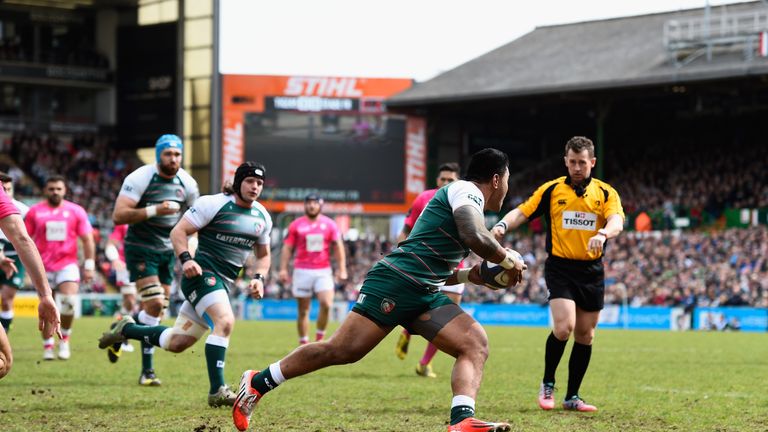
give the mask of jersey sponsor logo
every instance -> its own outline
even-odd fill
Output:
[[[125,185],[123,188],[124,191],[129,192],[133,191],[133,187],[129,185]]]
[[[358,298],[356,302],[356,303],[361,304],[363,304],[365,300],[366,296],[366,294],[361,293]]]
[[[225,365],[225,361],[221,360],[217,360],[216,364],[216,368],[221,368],[223,369]]]
[[[205,283],[210,286],[214,286],[216,283],[216,278],[212,276],[211,276],[204,279]]]
[[[468,194],[467,197],[469,199],[476,203],[478,206],[482,206],[482,198],[472,194]]]
[[[388,314],[393,311],[396,305],[394,301],[394,300],[388,298],[384,298],[381,303],[380,308],[383,313]]]
[[[255,241],[249,239],[228,235],[220,234],[216,234],[216,239],[230,244],[239,245],[245,246],[250,248],[254,245]]]
[[[255,222],[254,223],[254,230],[256,233],[260,233],[264,228],[265,226],[265,222],[263,221],[257,221]]]
[[[588,231],[592,231],[596,229],[597,215],[593,213],[570,211],[564,211],[562,219],[562,229],[572,229]]]
[[[562,199],[558,200],[557,204],[562,206],[565,205],[566,205],[567,201],[565,199]]]
[[[195,291],[193,291],[189,296],[189,300],[190,302],[194,302],[196,300],[197,296],[197,292]]]

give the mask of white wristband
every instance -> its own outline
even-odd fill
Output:
[[[147,219],[154,217],[157,213],[157,207],[156,205],[152,205],[145,208],[146,212]]]
[[[105,251],[105,255],[107,259],[111,262],[116,260],[119,259],[119,252],[116,247],[112,244],[110,244],[106,246]]]
[[[95,263],[94,259],[86,259],[84,262],[83,268],[86,270],[91,270],[89,271],[95,270]]]
[[[500,266],[508,270],[515,268],[516,262],[520,259],[520,255],[516,252],[509,249],[507,249],[505,258],[499,263]]]
[[[459,269],[456,274],[458,284],[462,284],[470,282],[469,281],[469,274],[471,270],[472,269]]]
[[[505,232],[505,234],[508,229],[508,227],[507,223],[502,220],[501,220],[494,225],[494,228],[498,226],[503,228]]]

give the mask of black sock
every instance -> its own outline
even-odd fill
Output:
[[[585,345],[575,342],[571,354],[569,362],[569,370],[568,387],[565,400],[568,400],[577,395],[584,376],[587,370],[590,361],[592,349],[592,345]]]
[[[459,405],[451,408],[451,414],[450,425],[454,425],[464,420],[465,418],[474,417],[475,411],[473,408],[467,405]]]
[[[4,329],[7,334],[9,331],[12,320],[12,318],[0,318],[0,323]]]
[[[545,354],[545,368],[543,381],[541,382],[555,384],[555,373],[565,349],[568,340],[561,341],[555,337],[554,333],[552,331],[546,341]]]
[[[278,386],[271,374],[270,367],[266,367],[265,369],[253,376],[251,382],[251,386],[262,395],[275,388]]]

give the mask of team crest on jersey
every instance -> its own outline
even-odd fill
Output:
[[[216,278],[212,276],[204,279],[205,283],[210,286],[214,286],[216,283]]]
[[[254,223],[254,231],[258,233],[262,231],[265,225],[264,221],[257,221],[255,222]]]
[[[176,189],[175,193],[176,197],[182,199],[184,195],[184,192],[180,189]]]
[[[383,313],[388,314],[393,311],[396,305],[395,302],[391,299],[387,298],[384,298],[381,303],[380,308]]]
[[[146,264],[143,262],[141,262],[136,265],[138,271],[142,272],[146,270]]]

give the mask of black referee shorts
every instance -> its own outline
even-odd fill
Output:
[[[582,261],[565,259],[550,255],[545,262],[544,276],[549,293],[549,300],[560,298],[573,300],[580,309],[591,312],[603,310],[604,304],[604,269],[601,259],[590,261]]]

